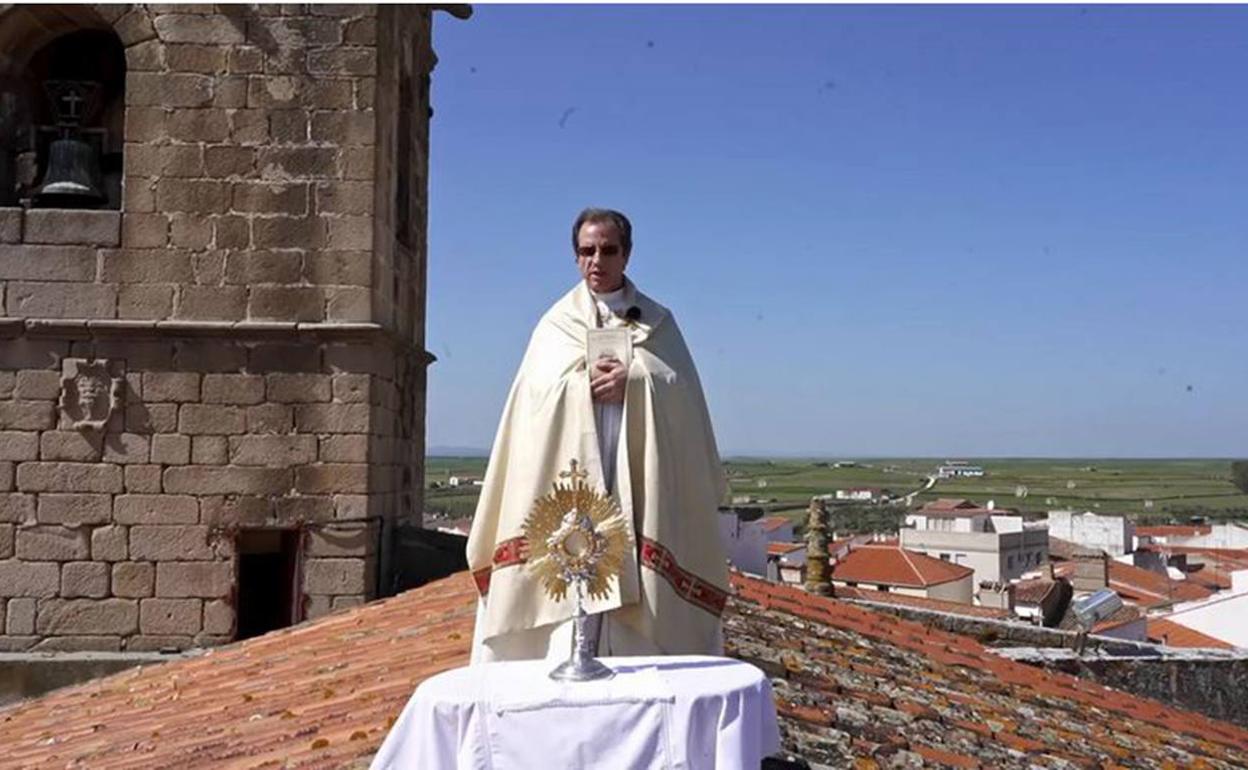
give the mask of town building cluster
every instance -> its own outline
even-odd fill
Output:
[[[906,516],[897,532],[830,536],[826,555],[833,594],[862,601],[908,606],[970,617],[995,617],[1012,622],[1176,647],[1229,649],[1248,646],[1248,526],[1236,522],[1185,526],[1135,524],[1128,516],[1054,509],[1038,519],[986,502],[942,498],[924,504]],[[804,522],[782,515],[764,515],[763,509],[735,507],[723,509],[721,530],[734,568],[772,582],[800,586],[806,584],[812,553],[797,531]],[[813,507],[846,496],[836,493],[815,498]]]

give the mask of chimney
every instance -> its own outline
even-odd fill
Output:
[[[830,579],[828,528],[828,516],[825,504],[817,498],[812,498],[809,508],[805,536],[807,555],[805,590],[814,594],[826,596],[833,595]]]

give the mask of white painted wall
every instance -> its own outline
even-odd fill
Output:
[[[767,538],[759,521],[744,522],[733,512],[721,512],[719,516],[719,526],[721,541],[732,565],[740,571],[760,576],[767,575]]]
[[[998,581],[1002,579],[1002,559],[998,534],[992,533],[968,532],[946,532],[903,528],[900,532],[900,546],[905,549],[918,551],[934,558],[943,558],[948,555],[948,561],[974,569],[974,581]]]
[[[968,604],[973,603],[973,575],[968,575],[963,578],[938,585],[929,587],[927,593],[928,598]]]
[[[1060,510],[1048,512],[1048,522],[1049,532],[1052,537],[1071,542],[1086,548],[1105,551],[1112,556],[1120,556],[1134,551],[1134,524],[1123,516],[1107,516],[1088,512],[1078,513]]]
[[[1237,522],[1213,524],[1209,535],[1201,535],[1191,538],[1168,538],[1169,544],[1198,547],[1219,548],[1248,548],[1248,528]]]
[[[990,530],[987,514],[979,514],[967,516],[928,515],[922,512],[917,512],[906,515],[905,526],[924,531],[959,532],[969,533],[974,532],[986,532]]]
[[[1248,648],[1248,592],[1238,594],[1234,590],[1230,593],[1220,593],[1204,600],[1177,605],[1172,613],[1163,617],[1169,620],[1226,642],[1235,646]]]

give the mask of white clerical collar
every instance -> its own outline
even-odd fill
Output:
[[[621,284],[621,287],[615,291],[603,293],[591,292],[596,304],[604,306],[608,309],[610,313],[617,315],[622,315],[626,309],[625,290],[625,286]]]

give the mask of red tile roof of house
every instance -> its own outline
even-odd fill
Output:
[[[960,509],[967,509],[980,510],[980,506],[970,500],[964,499],[939,498],[923,505],[919,510],[926,512],[950,511]]]
[[[1015,604],[1040,605],[1047,599],[1052,592],[1058,589],[1057,581],[1042,578],[1040,579],[1024,580],[1014,584],[1014,598]]]
[[[1214,590],[1225,590],[1232,587],[1231,573],[1242,570],[1248,570],[1248,549],[1225,549],[1183,546],[1155,545],[1150,549],[1168,555],[1187,555],[1188,569],[1187,579]]]
[[[54,692],[0,711],[1,766],[16,768],[110,768],[339,767],[374,753],[416,686],[429,676],[467,663],[475,614],[475,587],[467,571],[400,595],[181,660],[133,669]]]
[[[1069,560],[1092,557],[1101,557],[1106,553],[1102,550],[1084,547],[1072,542],[1057,538],[1050,535],[1048,539],[1049,556],[1051,560]]]
[[[782,556],[805,547],[802,543],[771,542],[767,544],[767,551],[768,555]]]
[[[843,602],[741,575],[732,576],[738,594],[726,619],[726,639],[731,654],[760,666],[771,676],[786,745],[814,765],[872,767],[926,761],[939,766],[1025,768],[1033,767],[1242,766],[1248,763],[1248,730],[1060,673],[1011,661],[990,652],[975,640]]]
[[[1213,593],[1210,589],[1190,581],[1174,579],[1146,569],[1111,560],[1108,564],[1109,578],[1109,587],[1117,592],[1123,599],[1145,607],[1157,607],[1179,602],[1192,601],[1209,597]]]
[[[1163,764],[1207,760],[1240,767],[1248,756],[1248,730],[991,654],[976,641],[788,587],[734,574],[735,589],[725,620],[728,651],[762,666],[774,678],[787,748],[813,761],[837,766],[907,750],[933,761],[951,759],[1007,768],[1027,768],[1061,757],[1082,766],[1105,762]],[[125,671],[0,710],[0,744],[5,768],[156,768],[363,767],[420,681],[468,660],[476,593],[466,572],[406,593],[183,660]]]
[[[869,544],[851,549],[848,555],[832,566],[832,579],[838,581],[924,588],[962,579],[975,574],[971,568],[930,557],[921,553],[885,545]]]
[[[1208,525],[1147,525],[1135,527],[1136,536],[1165,537],[1193,537],[1210,534],[1213,528]]]
[[[913,608],[966,616],[1002,620],[1016,620],[1017,616],[1009,610],[907,595],[891,592],[885,592],[858,587],[843,587],[839,586],[835,588],[836,598],[905,606]]]
[[[768,516],[759,520],[763,530],[766,532],[772,532],[779,529],[788,524],[792,524],[792,520],[786,517],[780,516]]]
[[[1234,645],[1187,627],[1162,617],[1148,618],[1147,636],[1149,641],[1172,647],[1201,648],[1234,649]]]

